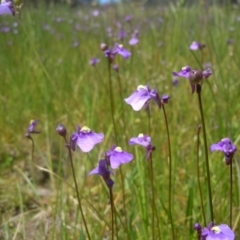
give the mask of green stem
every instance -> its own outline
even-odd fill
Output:
[[[117,145],[118,145],[118,139],[116,125],[114,117],[114,103],[112,87],[111,72],[111,63],[109,58],[108,60],[108,76],[109,84],[110,102],[111,114],[112,122],[114,129],[115,140]],[[129,239],[128,223],[127,219],[126,202],[125,197],[124,180],[123,174],[121,166],[120,167],[120,173],[122,185],[123,202],[124,208],[124,213],[126,220],[126,226],[127,224],[126,230],[128,238]]]
[[[81,201],[79,192],[77,183],[76,176],[75,172],[72,158],[72,154],[71,150],[70,145],[67,141],[66,137],[64,137],[64,139],[66,144],[67,150],[68,148],[69,155],[71,166],[73,176],[75,187],[76,195],[77,193],[78,204],[80,211],[83,221],[86,232],[89,240],[91,240],[91,239],[87,225],[84,215],[81,204]]]
[[[232,227],[232,203],[233,199],[232,198],[232,193],[233,188],[232,184],[233,186],[232,179],[232,174],[233,176],[232,169],[232,161],[231,159],[230,168],[230,224],[229,225],[231,229]]]
[[[150,176],[151,180],[152,196],[152,200],[151,204],[152,212],[152,239],[155,239],[155,234],[154,230],[155,224],[155,216],[154,212],[155,214],[154,208],[155,210],[155,204],[154,189],[154,185],[153,180],[154,182],[153,171],[153,166],[152,157],[151,155],[149,160],[150,162]]]
[[[111,209],[112,224],[112,240],[114,240],[114,221],[115,223],[114,214],[114,206],[113,195],[112,188],[109,188],[110,197]]]
[[[114,104],[113,93],[112,86],[111,71],[111,63],[109,59],[108,61],[108,76],[109,88],[110,100],[110,104],[111,114],[112,122],[114,130],[115,140],[118,145],[117,131],[116,126],[116,124],[114,118]]]
[[[204,143],[205,155],[206,162],[207,178],[208,187],[209,199],[210,209],[211,221],[214,225],[213,205],[212,202],[212,193],[211,189],[210,172],[209,167],[208,150],[207,139],[206,132],[204,116],[203,111],[201,95],[201,86],[199,85],[197,85],[197,91],[199,106],[200,113],[201,117],[203,132]]]
[[[199,156],[200,140],[200,134],[201,126],[198,126],[197,133],[197,176],[198,184],[199,192],[200,196],[201,204],[202,213],[204,221],[204,226],[207,226],[205,213],[204,210],[203,198],[202,193],[200,179],[199,163]]]
[[[169,198],[168,202],[169,216],[171,225],[172,235],[172,239],[175,239],[174,226],[172,214],[172,161],[171,146],[170,135],[169,130],[167,117],[164,105],[163,103],[162,106],[165,122],[167,134],[168,141],[169,157],[169,187],[168,192]]]

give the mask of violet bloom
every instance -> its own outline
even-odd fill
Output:
[[[120,30],[118,34],[119,39],[122,40],[126,37],[127,34],[126,33],[124,30]]]
[[[11,1],[5,1],[1,3],[0,4],[0,15],[10,14],[11,15],[15,15],[15,13],[13,5]]]
[[[27,134],[26,132],[25,137],[30,138],[28,139],[32,139],[31,136],[31,134],[38,134],[41,132],[36,130],[35,129],[35,128],[38,122],[38,120],[31,120],[27,130]]]
[[[170,96],[165,94],[161,97],[161,103],[163,104],[167,104],[169,99],[170,99]]]
[[[120,55],[126,59],[128,59],[131,55],[131,53],[122,46],[124,45],[116,44],[115,45],[112,49],[110,49],[106,46],[105,48],[107,49],[103,49],[105,55],[109,60],[112,63],[113,62],[116,55]]]
[[[225,156],[226,164],[228,165],[232,163],[232,159],[237,149],[236,147],[229,138],[223,138],[221,141],[216,144],[212,144],[210,148],[212,152],[213,151],[221,151],[223,152]]]
[[[199,229],[194,228],[199,232],[200,232],[200,240],[233,240],[235,239],[235,235],[234,233],[226,224],[214,225],[211,222],[207,227]]]
[[[32,120],[31,119],[30,124],[28,128],[28,133],[31,134],[36,134],[41,133],[39,131],[35,130],[35,128],[38,122],[38,120]]]
[[[125,17],[125,21],[128,22],[132,21],[133,17],[132,15],[128,15]]]
[[[109,160],[109,165],[114,169],[118,168],[121,164],[125,164],[133,160],[133,155],[127,152],[123,151],[121,147],[119,147],[113,146],[110,150],[106,152],[106,158],[108,162]]]
[[[77,132],[73,133],[70,138],[71,146],[72,150],[75,151],[76,147],[76,143],[80,149],[84,152],[88,152],[92,150],[95,145],[103,141],[104,135],[105,134],[100,133],[96,133],[92,131],[92,130],[85,126],[81,128],[79,125],[77,128]]]
[[[139,85],[137,88],[137,89],[132,95],[125,99],[125,102],[130,105],[132,106],[133,110],[138,111],[143,107],[145,106],[147,109],[150,101],[150,99],[152,99],[157,103],[160,108],[161,106],[161,101],[159,95],[156,90],[151,90],[148,85],[144,86],[143,85]]]
[[[198,50],[202,50],[205,46],[205,44],[201,44],[200,42],[194,41],[193,41],[189,47],[189,49],[194,51]]]
[[[134,144],[140,145],[144,147],[145,147],[146,151],[146,159],[149,160],[153,151],[155,150],[155,145],[154,147],[151,143],[151,137],[147,135],[145,135],[141,133],[141,134],[138,135],[138,137],[134,137],[129,140],[128,144],[131,145],[136,145]]]
[[[101,159],[103,160],[100,160],[97,167],[88,173],[88,175],[91,175],[96,174],[102,176],[105,182],[109,188],[113,188],[112,187],[114,183],[114,182],[110,177],[111,173],[112,174],[114,173],[108,169],[106,160],[105,159]]]
[[[131,39],[129,41],[129,45],[135,45],[139,42],[138,35],[139,34],[138,30],[135,30],[133,34],[132,35]]]
[[[178,77],[182,77],[187,78],[190,82],[190,84],[192,88],[192,92],[194,92],[196,87],[196,84],[198,84],[202,82],[202,80],[208,78],[210,75],[211,77],[212,72],[210,68],[203,71],[197,70],[193,70],[188,66],[186,66],[182,68],[181,71],[177,72],[172,72],[173,76]]]
[[[97,65],[100,61],[98,58],[94,57],[89,61],[89,63],[92,67],[93,66]]]

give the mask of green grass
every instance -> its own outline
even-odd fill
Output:
[[[99,176],[86,176],[115,141],[111,116],[108,81],[107,61],[100,49],[101,42],[112,44],[120,40],[108,37],[106,27],[112,27],[114,34],[119,33],[114,21],[121,21],[125,31],[129,32],[128,37],[122,44],[133,53],[131,58],[125,62],[119,55],[116,60],[118,65],[123,97],[128,97],[140,84],[144,85],[148,84],[161,94],[168,93],[171,97],[169,103],[165,106],[169,121],[172,147],[173,167],[173,217],[177,239],[198,239],[192,227],[195,222],[203,224],[197,182],[196,161],[197,127],[201,122],[196,94],[192,94],[188,81],[182,78],[178,87],[172,86],[172,73],[187,65],[193,68],[200,68],[199,64],[211,62],[213,75],[204,82],[202,95],[209,147],[224,137],[230,137],[239,147],[240,130],[239,126],[240,106],[240,69],[239,31],[240,25],[236,18],[240,15],[239,9],[232,6],[205,6],[197,5],[190,7],[175,6],[163,7],[142,10],[141,6],[131,5],[103,10],[98,17],[91,17],[91,9],[86,8],[72,9],[65,7],[40,8],[36,9],[24,6],[21,19],[1,16],[0,24],[18,22],[18,34],[8,33],[1,33],[0,76],[1,81],[0,94],[0,174],[0,238],[7,239],[39,239],[43,236],[47,239],[87,239],[80,214],[77,210],[77,201],[67,151],[61,138],[55,130],[59,122],[67,127],[68,135],[75,131],[77,125],[86,125],[97,132],[103,132],[105,136],[104,142],[98,145],[88,154],[81,153],[78,149],[73,155],[84,212],[92,239],[111,238],[111,212],[108,190]],[[144,150],[140,147],[127,146],[127,141],[140,133],[148,133],[148,119],[145,111],[134,112],[128,104],[122,103],[118,82],[118,75],[112,71],[113,94],[119,144],[124,149],[134,154],[135,158],[131,163],[122,166],[124,181],[128,224],[127,229],[123,226],[125,221],[121,185],[120,170],[115,170],[113,191],[117,213],[118,233],[119,239],[127,239],[127,230],[131,239],[151,239],[151,188],[148,163],[145,159]],[[151,114],[151,135],[153,144],[156,148],[153,157],[157,214],[160,222],[162,239],[171,239],[171,229],[168,219],[168,151],[167,138],[163,115],[153,102],[150,106]],[[229,223],[229,179],[228,168],[222,160],[222,153],[209,153],[214,212],[216,223]],[[234,160],[233,224],[236,236],[240,236],[239,219],[240,196],[239,198],[240,178],[239,152],[236,152]],[[29,171],[31,156],[31,142],[24,136],[31,119],[39,119],[38,128],[42,133],[33,136],[35,142],[34,163],[50,172],[50,180],[45,172],[36,168],[36,176],[30,176]],[[200,165],[202,188],[205,206],[209,206],[205,173],[204,145],[201,132],[200,149]],[[139,27],[140,43],[132,48],[127,44],[131,31]],[[203,63],[201,52],[191,52],[187,47],[195,40],[205,43],[206,47],[203,51]],[[102,61],[95,67],[89,66],[89,60],[96,55]],[[124,17],[132,13],[134,17],[132,26],[124,22]],[[79,42],[79,46],[75,48],[71,45],[75,39]],[[228,46],[226,42],[231,37],[235,43]],[[43,24],[48,24],[51,30],[43,30]],[[53,20],[60,16],[64,21],[58,22]],[[77,23],[80,27],[79,32],[73,28]],[[121,106],[124,110],[125,122],[122,118]],[[161,24],[158,20],[159,16],[164,20]],[[207,211],[207,222],[211,220]],[[159,42],[163,43],[162,47],[157,46]]]

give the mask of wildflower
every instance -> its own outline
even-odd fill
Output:
[[[94,132],[89,128],[85,126],[81,128],[79,125],[77,128],[77,132],[73,133],[70,138],[71,143],[71,147],[74,152],[76,148],[76,143],[80,149],[84,152],[88,152],[92,150],[95,145],[103,141],[104,135],[105,134],[100,133],[96,133]]]
[[[126,37],[127,33],[123,30],[120,30],[118,34],[119,39],[122,40]]]
[[[173,87],[174,85],[175,87],[179,85],[179,80],[175,78],[175,79],[172,80]]]
[[[92,66],[94,66],[100,62],[100,60],[98,58],[94,57],[89,61],[89,64]]]
[[[132,15],[128,15],[125,17],[125,21],[128,22],[132,21],[133,17]]]
[[[212,73],[211,69],[209,68],[203,71],[197,70],[193,70],[188,66],[184,66],[181,71],[177,73],[178,72],[172,72],[173,76],[183,77],[189,79],[191,87],[192,87],[192,92],[194,92],[196,87],[195,85],[201,83],[203,79],[205,79],[209,77]]]
[[[137,111],[138,111],[144,106],[147,108],[149,104],[150,99],[152,99],[157,103],[160,108],[161,106],[161,101],[159,96],[156,90],[151,90],[148,85],[144,86],[143,85],[139,85],[137,88],[137,89],[132,95],[125,99],[125,102],[130,105],[131,105],[134,110]]]
[[[35,130],[35,128],[38,122],[38,120],[32,120],[31,119],[30,124],[28,128],[28,133],[33,134],[37,134],[41,132]]]
[[[169,97],[171,96],[164,94],[161,99],[161,103],[163,104],[167,104],[169,99],[171,98]]]
[[[198,50],[202,50],[205,46],[205,44],[201,44],[200,42],[194,41],[193,41],[189,47],[189,49],[194,51]]]
[[[124,164],[129,162],[133,159],[133,155],[127,152],[123,151],[121,147],[112,146],[112,148],[108,151],[106,153],[106,158],[109,163],[110,167],[114,169],[118,168],[121,164]]]
[[[115,65],[114,63],[113,68],[117,73],[119,70],[119,66],[116,64]]]
[[[105,182],[109,188],[113,188],[112,187],[114,183],[114,181],[110,178],[110,174],[113,174],[113,172],[108,169],[106,160],[105,159],[101,159],[103,160],[100,160],[96,168],[89,172],[88,175],[91,175],[96,174],[102,176]]]
[[[149,157],[150,159],[152,153],[155,149],[155,145],[154,147],[151,143],[151,137],[147,135],[145,135],[141,133],[141,134],[138,135],[138,137],[134,137],[129,140],[128,144],[131,145],[136,145],[134,144],[140,145],[144,147],[145,147],[146,151],[146,159],[149,160]]]
[[[61,136],[65,138],[67,134],[67,130],[63,124],[58,124],[58,125],[56,129],[57,133]]]
[[[216,144],[212,144],[210,148],[212,152],[213,151],[221,151],[223,152],[225,156],[226,164],[228,165],[232,163],[232,159],[237,149],[236,147],[229,138],[223,138],[221,141]]]
[[[139,34],[138,30],[135,30],[133,34],[132,35],[131,39],[129,41],[129,45],[135,45],[139,42],[138,35]]]
[[[126,59],[128,59],[131,55],[131,53],[122,46],[124,45],[116,44],[115,45],[112,49],[108,48],[106,44],[101,44],[101,48],[104,52],[105,55],[109,60],[111,64],[113,62],[116,55],[120,55]],[[103,47],[104,45],[104,49]]]
[[[233,240],[235,239],[235,235],[233,231],[225,224],[215,225],[214,226],[212,222],[207,226],[208,227],[202,228],[200,224],[195,224],[194,229],[198,231],[199,237],[200,240]]]
[[[10,1],[2,1],[2,3],[0,3],[0,15],[2,15],[9,14],[14,16],[15,14],[14,8],[12,2]]]

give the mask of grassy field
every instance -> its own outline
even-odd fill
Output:
[[[0,62],[0,117],[0,239],[88,239],[78,205],[69,155],[63,138],[56,133],[56,127],[60,122],[66,126],[68,133],[67,140],[78,126],[87,126],[95,132],[104,134],[104,141],[87,154],[77,148],[72,154],[82,208],[91,239],[112,239],[112,215],[108,187],[100,176],[87,176],[114,143],[133,155],[135,159],[115,170],[113,175],[114,185],[112,189],[115,208],[114,239],[199,239],[193,225],[198,222],[205,227],[201,206],[197,174],[199,169],[203,204],[207,225],[211,220],[211,205],[209,199],[204,138],[202,129],[198,138],[197,129],[202,124],[197,93],[192,94],[188,79],[178,77],[178,85],[173,84],[173,71],[178,72],[184,66],[202,70],[209,65],[213,74],[203,82],[201,95],[206,129],[214,220],[214,224],[230,223],[229,172],[230,167],[225,164],[223,152],[210,152],[210,146],[228,136],[238,148],[240,136],[239,120],[240,116],[240,47],[240,10],[238,6],[215,6],[197,5],[186,7],[179,4],[166,7],[143,8],[141,4],[108,7],[76,8],[72,9],[62,6],[33,8],[25,5],[22,10],[22,18],[7,16],[0,16],[0,43],[1,47]],[[171,160],[169,156],[169,144],[164,115],[155,102],[150,103],[150,115],[143,109],[135,111],[123,100],[132,94],[138,85],[148,85],[153,89],[157,90],[160,96],[167,93],[170,97],[168,104],[164,104],[170,134],[171,150]],[[232,211],[232,228],[236,234],[236,239],[240,238],[240,158],[237,150],[232,161],[233,178]],[[116,55],[114,62],[119,68],[118,72],[113,69],[100,47],[101,42],[111,47],[120,42],[132,54],[128,60]],[[129,146],[128,142],[130,138],[138,136],[140,132],[152,137],[152,144],[157,148],[152,154],[152,160],[146,161],[144,148],[140,146]],[[31,135],[34,140],[35,148],[32,155],[32,142],[25,136],[31,118],[39,120],[37,128],[42,133]],[[188,48],[194,40],[207,45],[202,50],[192,51]],[[139,31],[139,42],[135,45],[129,45],[129,41],[135,29]],[[89,61],[94,57],[100,58],[100,62],[95,66],[90,66]],[[169,180],[171,170],[171,201],[169,204]],[[119,30],[124,30],[126,37],[119,39]],[[125,21],[125,17],[130,15],[134,16],[130,22]]]

